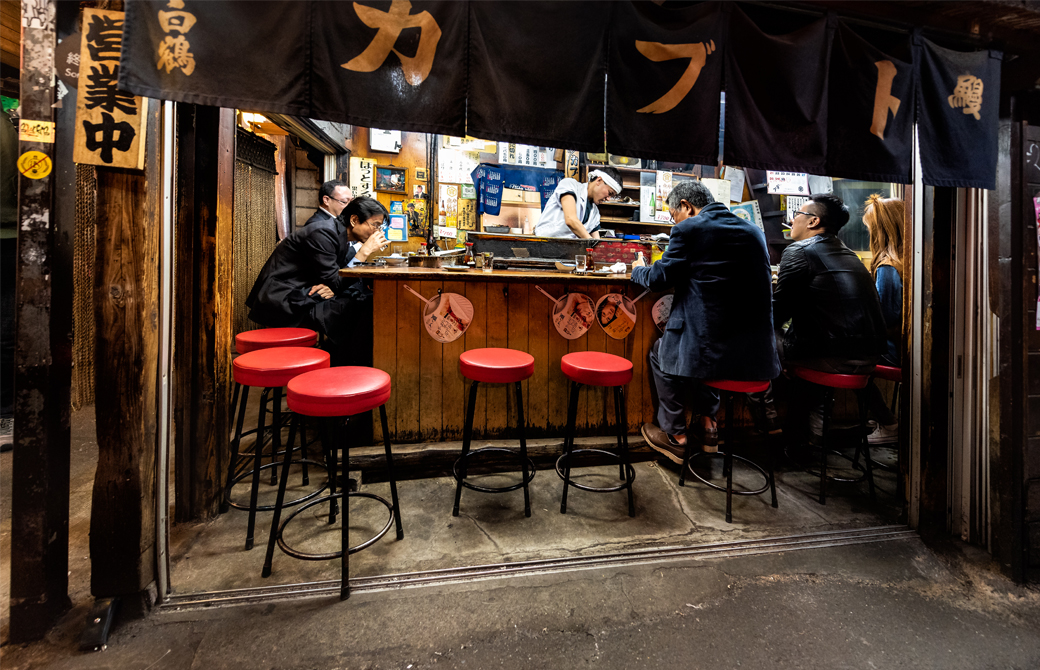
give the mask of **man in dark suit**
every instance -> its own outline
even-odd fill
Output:
[[[339,180],[331,180],[323,183],[319,191],[319,209],[305,222],[305,226],[315,223],[332,220],[339,216],[352,199],[352,194],[349,187],[343,182]]]
[[[355,364],[358,335],[355,331],[360,307],[368,298],[368,292],[358,280],[340,277],[337,271],[355,261],[365,261],[371,253],[385,245],[386,241],[381,229],[387,215],[385,208],[373,198],[359,197],[344,208],[340,216],[296,229],[277,245],[259,274],[245,303],[250,308],[249,319],[265,327],[308,327],[325,334],[333,365]]]
[[[673,307],[663,336],[651,347],[650,362],[659,400],[658,425],[644,424],[642,431],[651,447],[681,465],[686,442],[685,398],[698,419],[692,429],[706,451],[717,451],[718,437],[715,417],[719,404],[718,391],[703,384],[701,380],[761,381],[774,379],[780,372],[773,330],[770,262],[762,230],[732,214],[726,205],[715,202],[709,190],[697,180],[677,183],[666,200],[675,225],[671,230],[668,248],[661,259],[648,268],[640,258],[633,264],[632,281],[655,292],[674,289]]]

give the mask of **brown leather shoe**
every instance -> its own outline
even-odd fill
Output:
[[[704,452],[709,453],[714,453],[718,452],[718,435],[717,424],[705,429],[702,420],[698,419],[693,426],[694,437],[701,443]]]
[[[667,434],[658,427],[650,423],[645,423],[641,428],[641,432],[649,446],[666,457],[673,462],[679,465],[683,464],[685,453],[685,445],[679,445]]]

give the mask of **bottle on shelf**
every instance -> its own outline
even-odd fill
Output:
[[[465,242],[465,253],[463,259],[463,264],[467,265],[474,262],[473,259],[473,242]]]
[[[438,220],[439,226],[444,227],[447,225],[447,214],[444,200],[442,198],[440,205],[439,216]]]
[[[419,256],[428,256],[429,254],[428,246],[426,241],[420,242],[420,247],[418,253]]]

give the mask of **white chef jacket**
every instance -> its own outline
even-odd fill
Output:
[[[561,180],[544,207],[535,230],[535,235],[543,237],[572,238],[577,238],[566,222],[560,199],[563,194],[571,194],[575,197],[576,215],[590,235],[600,228],[600,213],[595,203],[588,200],[588,183],[582,183],[572,178],[566,178]]]

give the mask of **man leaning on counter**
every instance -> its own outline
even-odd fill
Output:
[[[540,237],[599,239],[600,217],[598,205],[609,197],[616,197],[621,191],[622,176],[617,169],[610,167],[602,167],[589,172],[589,182],[581,183],[571,178],[562,179],[545,205],[535,229],[535,234]]]

